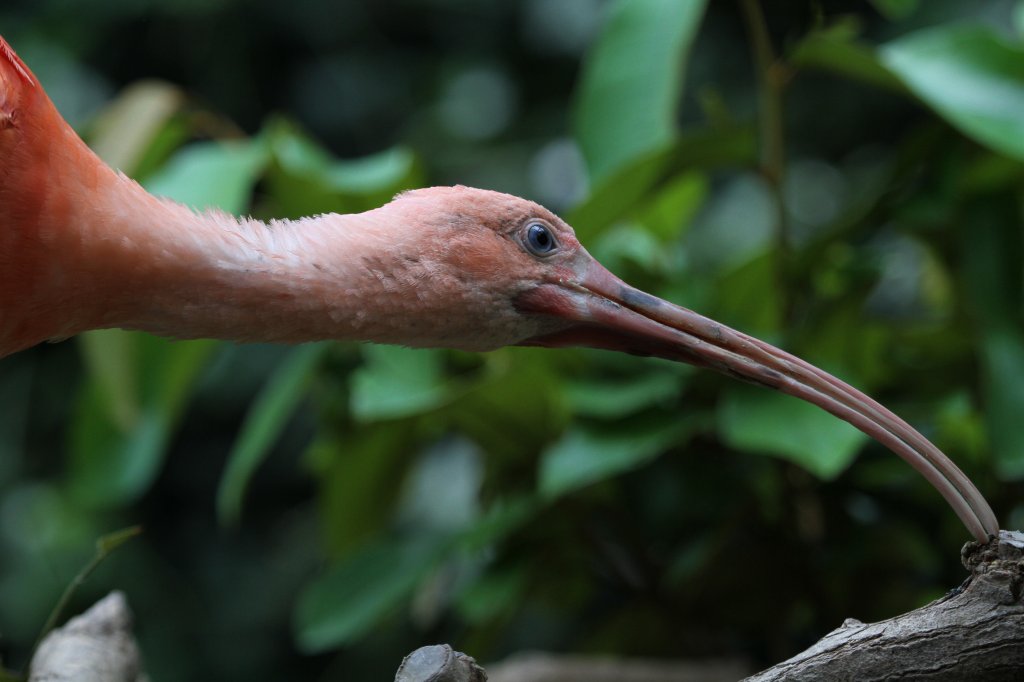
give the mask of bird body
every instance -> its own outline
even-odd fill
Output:
[[[118,327],[175,337],[282,342],[341,339],[484,351],[508,345],[587,346],[653,356],[703,366],[804,399],[848,421],[896,452],[931,482],[980,541],[998,533],[998,522],[982,495],[950,459],[898,417],[856,389],[784,351],[690,311],[630,287],[597,263],[560,218],[533,202],[498,192],[462,187],[438,187],[405,192],[386,205],[364,213],[264,222],[213,211],[202,212],[152,195],[96,157],[60,116],[31,72],[0,37],[0,357],[49,339],[63,338],[88,329]]]

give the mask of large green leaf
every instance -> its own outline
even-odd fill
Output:
[[[530,586],[529,575],[526,566],[521,565],[505,570],[494,570],[483,573],[461,590],[457,596],[456,606],[462,618],[472,625],[484,625],[493,620],[518,609],[526,598]]]
[[[587,163],[592,182],[601,182],[637,158],[670,145],[676,134],[676,112],[682,92],[687,53],[692,43],[706,4],[705,0],[615,0],[610,7],[606,25],[596,45],[587,58],[577,99],[575,122],[577,137]]]
[[[145,155],[168,124],[169,120],[185,103],[185,93],[177,87],[158,81],[143,81],[127,87],[101,114],[92,126],[89,143],[94,152],[108,164],[134,177]]]
[[[573,225],[582,241],[586,244],[616,222],[636,212],[645,224],[652,218],[651,227],[662,236],[668,236],[688,225],[691,213],[702,206],[706,198],[703,175],[688,171],[676,175],[678,168],[709,170],[756,163],[756,143],[752,128],[732,126],[719,129],[701,129],[682,133],[667,147],[637,156],[621,166],[604,180],[594,185],[588,197],[566,215],[567,221]],[[679,212],[673,215],[667,213],[674,203]],[[651,203],[652,194],[657,205]]]
[[[760,388],[736,385],[727,389],[718,410],[718,427],[723,440],[733,447],[757,453],[770,453],[794,462],[821,478],[832,479],[848,466],[867,437],[854,427],[813,405],[789,396]]]
[[[666,182],[665,186],[659,189],[640,213],[640,222],[663,242],[670,243],[678,239],[690,225],[694,217],[703,206],[709,192],[709,182],[706,174],[694,171],[680,173]]]
[[[646,202],[652,187],[664,178],[673,151],[662,149],[651,153],[638,156],[620,167],[618,171],[609,175],[607,179],[593,187],[588,197],[565,216],[567,221],[575,227],[578,236],[585,243],[599,235],[616,221],[627,215],[638,206]]]
[[[415,157],[409,149],[396,147],[366,157],[343,160],[334,160],[326,150],[284,121],[274,121],[268,127],[269,140],[276,159],[287,171],[314,176],[334,191],[353,194],[371,194],[394,187],[402,183],[414,171]]]
[[[943,26],[914,33],[887,44],[881,50],[882,61],[924,102],[963,133],[994,150],[1024,161],[1024,70],[1024,46],[1008,43],[987,28],[961,25]]]
[[[475,554],[488,549],[498,544],[509,535],[531,521],[542,508],[541,500],[531,493],[506,496],[495,500],[475,521],[472,525],[460,534],[457,539],[459,548]]]
[[[241,431],[228,457],[226,469],[220,483],[217,500],[218,515],[222,524],[235,524],[241,515],[244,492],[249,480],[276,440],[306,393],[309,381],[329,344],[324,343],[306,345],[292,350],[288,357],[277,367],[250,408]]]
[[[146,491],[158,473],[170,438],[196,381],[217,343],[208,341],[174,342],[142,334],[117,330],[103,330],[83,335],[81,344],[90,378],[82,387],[72,424],[70,485],[78,500],[98,506],[117,506],[131,501]]]
[[[436,408],[449,400],[452,393],[450,382],[446,381],[442,371],[443,351],[426,350],[368,344],[362,347],[366,364],[353,374],[352,383],[351,412],[356,418],[365,421],[406,417]]]
[[[416,586],[436,565],[447,542],[422,540],[417,542],[385,541],[368,547],[346,559],[306,586],[299,598],[294,615],[294,629],[299,646],[307,653],[319,652],[357,640],[392,612],[411,595]]]
[[[771,338],[779,333],[782,321],[784,305],[777,253],[767,249],[735,269],[723,272],[716,282],[714,291],[715,317],[724,323],[761,338]]]
[[[485,450],[490,461],[513,460],[529,457],[563,431],[568,416],[561,400],[561,378],[556,363],[557,355],[544,350],[518,348],[501,350],[486,356],[486,370],[482,377],[441,415],[454,426]]]
[[[366,424],[354,430],[324,429],[306,453],[306,461],[316,476],[322,531],[330,555],[341,556],[377,533],[391,521],[393,503],[400,497],[405,478],[406,464],[414,455],[417,442],[412,419]]]
[[[1020,316],[1022,293],[1020,286],[1022,272],[1018,198],[1007,195],[1007,200],[1000,201],[985,197],[969,205],[970,222],[960,226],[960,250],[963,267],[962,281],[965,285],[966,303],[974,327],[979,330],[979,354],[983,371],[984,417],[988,432],[993,459],[999,472],[1010,478],[1024,477],[1024,431],[1019,427],[1024,408],[1024,337]]]
[[[676,373],[659,371],[639,375],[627,381],[583,378],[567,383],[565,389],[572,412],[578,415],[606,418],[619,418],[639,411],[643,409],[676,400],[682,386],[682,381]]]
[[[324,212],[352,213],[374,208],[386,202],[399,191],[421,185],[422,179],[416,157],[412,151],[403,147],[394,147],[369,156],[353,159],[334,159],[328,151],[285,120],[277,119],[268,124],[263,134],[267,141],[274,161],[267,178],[270,206],[278,217],[295,217]]]
[[[1021,418],[1024,413],[1024,334],[1018,329],[992,329],[984,336],[982,350],[985,384],[985,416],[990,434],[993,456],[1001,474],[1010,479],[1024,478],[1024,431],[1021,427]]]
[[[542,496],[550,499],[642,466],[664,452],[669,446],[682,440],[693,430],[695,423],[693,419],[672,418],[646,422],[635,421],[617,424],[615,428],[578,427],[571,430],[543,454],[539,474],[539,490]]]
[[[879,61],[879,57],[873,46],[857,41],[860,30],[858,23],[850,19],[819,30],[812,31],[799,41],[790,52],[789,59],[794,66],[820,69],[829,71],[882,88],[906,92],[903,83]]]
[[[872,4],[876,7],[877,10],[891,20],[896,20],[903,19],[911,15],[916,11],[919,4],[919,0],[872,0]]]
[[[235,214],[243,212],[249,204],[252,191],[269,158],[266,144],[258,139],[248,141],[235,141],[198,143],[185,148],[173,157],[170,162],[145,182],[146,188],[154,194],[168,197],[197,209],[217,208]]]

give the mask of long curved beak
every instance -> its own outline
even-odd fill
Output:
[[[552,347],[585,346],[653,356],[710,368],[751,383],[760,384],[808,401],[846,421],[895,452],[923,475],[943,496],[979,543],[999,534],[999,525],[993,512],[976,487],[948,457],[899,417],[866,395],[824,371],[780,349],[693,312],[630,287],[592,259],[586,265],[586,273],[575,281],[543,285],[523,296],[518,303],[524,309],[570,319],[575,323],[562,331],[529,339],[520,344]]]

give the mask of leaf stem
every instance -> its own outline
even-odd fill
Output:
[[[141,526],[132,526],[101,537],[96,541],[96,550],[92,558],[76,575],[67,586],[51,612],[37,638],[32,650],[33,659],[44,638],[55,626],[76,591],[91,575],[107,557],[123,543],[141,534],[142,530]]]

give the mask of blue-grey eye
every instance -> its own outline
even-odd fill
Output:
[[[540,223],[532,223],[527,227],[526,234],[526,244],[530,251],[537,255],[543,256],[552,252],[558,246],[550,228]]]

